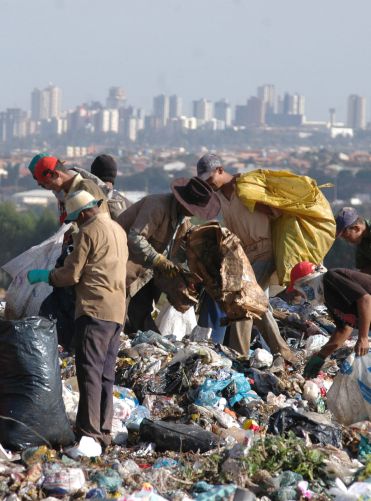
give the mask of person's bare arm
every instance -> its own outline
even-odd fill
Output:
[[[359,333],[357,342],[355,348],[355,352],[357,356],[362,356],[368,353],[369,347],[369,343],[368,338],[371,320],[371,294],[366,294],[357,300],[358,320],[358,327]]]

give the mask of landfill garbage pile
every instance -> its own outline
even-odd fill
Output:
[[[305,305],[290,305],[278,297],[271,302],[283,336],[297,354],[299,362],[295,368],[286,364],[281,356],[272,356],[260,335],[256,330],[249,359],[224,346],[187,335],[180,340],[177,335],[162,336],[154,332],[139,332],[132,338],[123,335],[117,363],[114,396],[113,442],[100,457],[72,460],[60,449],[42,445],[11,451],[0,448],[0,497],[8,500],[41,498],[147,500],[278,500],[371,500],[371,415],[369,409],[367,374],[363,375],[368,356],[361,366],[349,356],[355,341],[351,341],[328,360],[317,378],[307,381],[301,375],[305,360],[327,340],[334,327],[324,308],[310,309]],[[75,420],[79,398],[73,357],[59,351],[62,378],[62,394],[67,416],[72,426]],[[357,407],[353,377],[363,378],[360,393],[364,398],[364,405]],[[352,399],[352,415],[344,407],[342,393]]]

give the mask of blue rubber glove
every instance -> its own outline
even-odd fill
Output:
[[[30,270],[27,274],[27,277],[30,284],[35,284],[41,282],[49,283],[49,277],[50,271],[45,269],[32,269],[34,270]]]

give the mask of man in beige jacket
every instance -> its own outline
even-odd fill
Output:
[[[67,221],[75,221],[79,227],[79,231],[74,237],[74,249],[67,257],[62,267],[51,270],[29,270],[28,279],[30,283],[46,282],[55,287],[63,287],[75,285],[76,296],[75,317],[76,366],[80,397],[76,423],[76,434],[81,443],[70,454],[75,456],[82,455],[100,455],[102,446],[110,444],[113,409],[112,389],[114,381],[115,365],[125,313],[125,288],[126,266],[128,255],[126,234],[119,225],[112,220],[107,212],[101,212],[99,206],[102,200],[97,200],[87,192],[82,190],[73,193],[66,198]],[[86,452],[84,448],[87,440],[92,442],[93,452]]]

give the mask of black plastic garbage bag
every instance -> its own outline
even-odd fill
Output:
[[[156,443],[156,450],[163,451],[168,451],[187,452],[189,451],[198,452],[196,451],[205,452],[217,447],[220,441],[219,437],[213,433],[205,430],[197,425],[190,425],[159,421],[152,421],[146,418],[141,422],[140,429],[140,438],[144,441]]]
[[[253,380],[252,389],[261,397],[266,397],[270,391],[275,395],[279,395],[282,392],[280,388],[280,381],[278,377],[268,371],[264,372],[258,369],[250,368],[245,373],[245,375]]]
[[[304,414],[302,414],[289,407],[286,407],[278,411],[270,416],[268,428],[268,432],[276,435],[291,431],[297,436],[303,438],[307,435],[313,443],[324,445],[328,444],[342,449],[342,433],[339,427],[335,425],[322,424]]]
[[[62,397],[62,389],[60,369],[58,359],[57,337],[54,322],[40,317],[32,317],[21,320],[15,321],[6,321],[0,320],[0,443],[8,449],[17,450],[32,446],[45,445],[67,445],[73,442],[74,436],[68,422]]]

